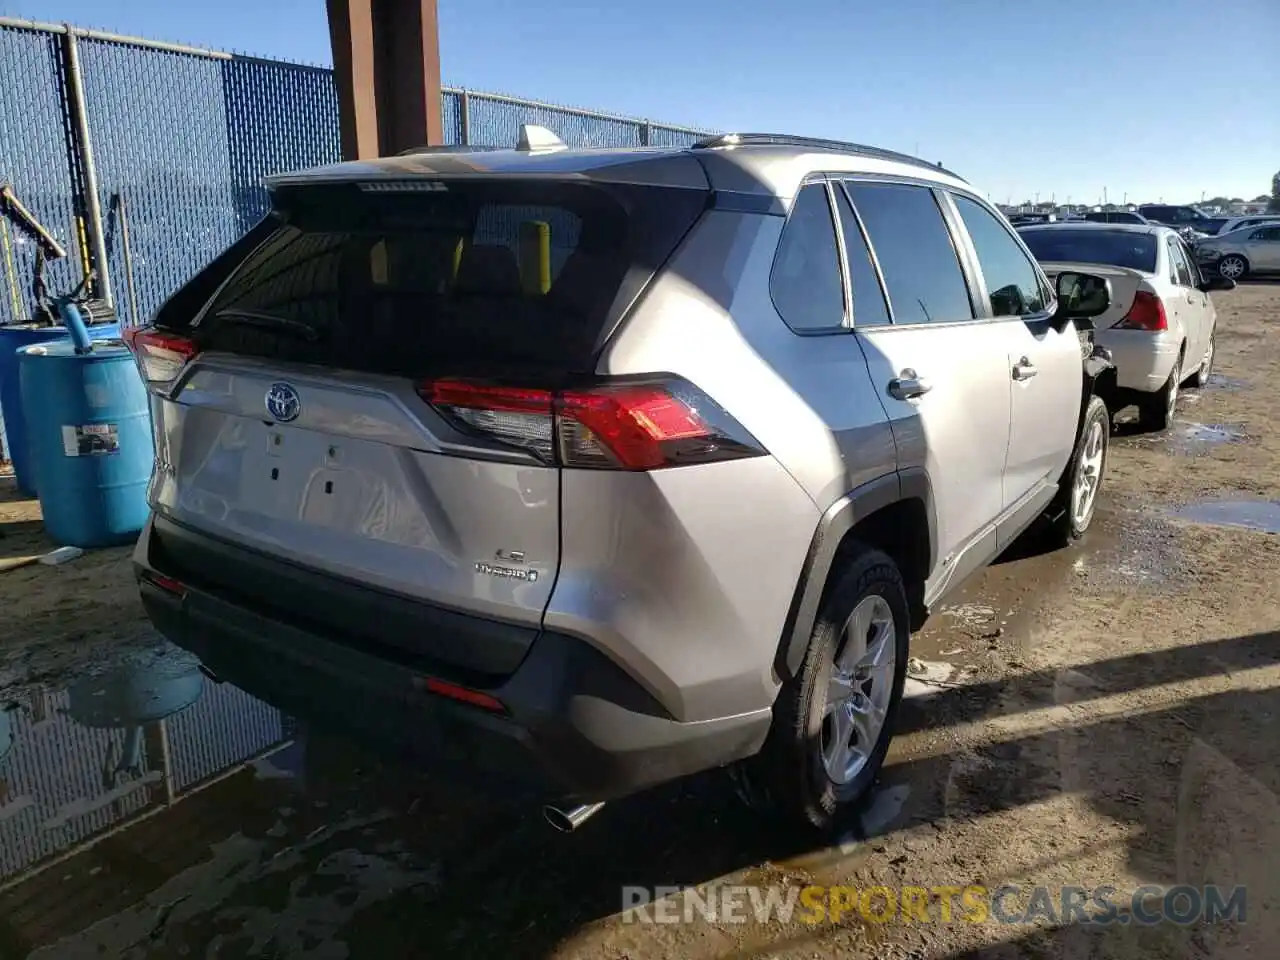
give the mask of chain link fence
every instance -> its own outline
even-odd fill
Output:
[[[127,324],[142,322],[179,286],[266,213],[263,178],[272,173],[340,160],[337,90],[332,70],[0,17],[0,178],[68,251],[67,259],[51,263],[46,276],[51,291],[68,290],[80,281],[88,264],[92,223],[87,221],[86,182],[96,182],[107,271],[118,316]],[[707,131],[446,87],[440,104],[446,141],[451,144],[514,146],[522,123],[546,125],[571,146],[680,146],[706,135]],[[33,310],[34,243],[2,215],[0,322],[23,322]],[[82,90],[93,176],[86,177],[85,149],[74,122],[77,89]],[[78,51],[79,76],[69,69],[68,42]]]

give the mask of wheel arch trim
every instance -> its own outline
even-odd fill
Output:
[[[839,547],[845,536],[858,522],[879,510],[905,500],[916,499],[923,503],[929,530],[928,570],[936,568],[937,556],[936,516],[931,482],[923,467],[913,467],[890,473],[861,485],[833,502],[822,514],[810,544],[784,628],[775,667],[779,677],[788,678],[798,675],[817,617],[819,608]]]

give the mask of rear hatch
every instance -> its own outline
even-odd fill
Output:
[[[473,178],[292,184],[276,189],[270,218],[169,301],[133,345],[153,392],[158,456],[151,497],[158,517],[177,522],[173,562],[194,529],[296,569],[336,578],[332,598],[322,586],[274,582],[266,565],[242,569],[188,555],[186,573],[289,620],[337,629],[347,638],[380,645],[405,658],[441,661],[490,675],[514,671],[541,621],[559,565],[561,508],[555,432],[546,392],[591,375],[601,348],[632,300],[676,247],[706,204],[705,190],[534,178]],[[414,619],[377,613],[407,602],[527,628],[523,640],[480,653],[464,640],[404,628]],[[482,405],[467,402],[476,383],[494,384]]]

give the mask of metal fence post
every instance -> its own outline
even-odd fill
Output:
[[[468,90],[462,89],[459,94],[459,113],[460,141],[461,145],[470,145],[471,141],[470,134],[470,100]]]
[[[64,47],[69,103],[75,134],[74,140],[83,179],[89,241],[97,273],[96,292],[101,299],[114,306],[108,267],[103,221],[99,197],[96,170],[93,157],[84,88],[75,28],[67,23],[64,35]]]
[[[652,122],[646,119],[640,122],[639,132],[640,146],[645,147],[651,146],[652,136]]]

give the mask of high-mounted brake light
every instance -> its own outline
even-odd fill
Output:
[[[175,380],[189,361],[198,351],[194,341],[182,336],[160,331],[150,326],[127,328],[122,336],[133,354],[142,377],[149,387],[164,387]]]
[[[463,430],[525,450],[546,463],[569,467],[636,471],[762,455],[765,450],[740,424],[693,385],[671,376],[651,382],[608,382],[586,388],[558,391],[487,384],[474,381],[447,379],[420,384],[419,392],[441,415]]]
[[[1115,329],[1126,329],[1156,332],[1168,330],[1167,315],[1162,300],[1155,294],[1140,290],[1135,293],[1134,301],[1125,316],[1115,325]]]

